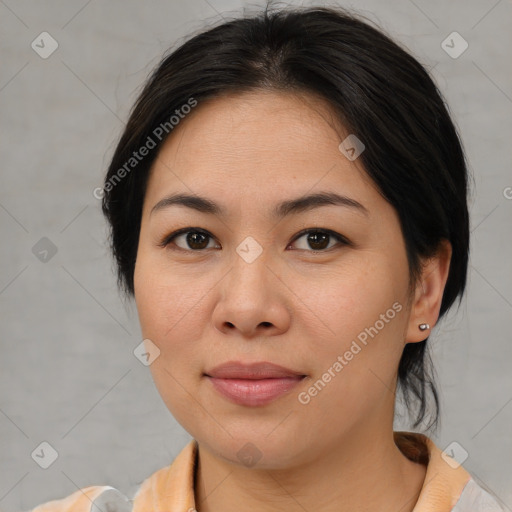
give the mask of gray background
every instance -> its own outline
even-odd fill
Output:
[[[26,509],[44,501],[67,496],[81,487],[103,483],[126,489],[170,462],[190,438],[168,412],[153,385],[149,370],[132,355],[141,338],[134,305],[123,304],[118,295],[106,243],[106,228],[92,190],[99,185],[139,87],[165,50],[208,24],[262,4],[228,0],[158,1],[89,1],[47,2],[0,0],[1,46],[0,108],[2,116],[0,214],[1,238],[0,305],[1,309],[0,408],[0,509],[7,512]],[[471,208],[473,238],[468,292],[458,311],[454,310],[431,338],[443,405],[441,430],[434,439],[442,450],[455,440],[470,454],[463,464],[481,484],[488,486],[512,511],[512,344],[510,323],[512,308],[512,198],[511,150],[512,75],[510,61],[512,4],[506,1],[369,1],[341,4],[363,12],[404,45],[429,68],[448,101],[464,141],[474,181]],[[42,31],[48,31],[60,46],[51,56],[43,60],[30,46]],[[58,458],[47,470],[39,467],[30,454],[45,440],[58,451]],[[462,55],[454,60],[441,47],[442,41],[455,30],[470,44]],[[57,247],[57,253],[43,262],[33,252],[33,246],[45,236]],[[409,427],[398,422],[397,429]]]

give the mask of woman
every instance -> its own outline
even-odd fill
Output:
[[[171,465],[154,473],[127,495],[107,486],[91,486],[66,498],[37,507],[34,511],[181,511],[284,510],[442,512],[503,510],[454,458],[452,449],[443,452],[425,434],[393,431],[396,392],[401,392],[416,427],[435,428],[438,417],[438,401],[426,345],[432,328],[464,291],[468,258],[467,170],[462,146],[441,95],[422,65],[381,32],[353,15],[326,7],[277,11],[227,22],[193,37],[161,62],[139,96],[116,150],[101,190],[121,287],[135,299],[144,339],[143,357],[170,412],[193,438]]]

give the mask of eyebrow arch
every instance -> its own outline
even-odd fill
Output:
[[[351,208],[367,216],[369,215],[367,208],[357,201],[346,196],[330,192],[319,192],[282,202],[275,206],[271,211],[271,216],[275,218],[282,218],[291,214],[296,214],[327,205],[336,205]],[[149,215],[174,205],[184,206],[200,212],[214,215],[225,216],[225,209],[211,200],[201,196],[178,193],[164,198],[154,205]]]

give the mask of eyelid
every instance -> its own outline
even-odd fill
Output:
[[[318,227],[319,228],[307,228],[303,230],[296,234],[291,243],[292,243],[306,234],[318,232],[329,235],[340,243],[345,245],[352,246],[352,242],[344,236],[339,233],[332,230],[326,228],[322,228]],[[327,252],[332,249],[336,247],[331,247],[330,249],[324,250],[310,250],[306,252],[314,252],[318,253],[323,252]]]
[[[165,236],[162,241],[158,243],[158,246],[164,248],[168,246],[174,238],[183,234],[190,232],[195,232],[203,234],[215,240],[214,236],[206,230],[189,226],[184,228],[179,229]],[[177,247],[179,249],[191,252],[202,252],[200,251],[195,251],[184,249]]]
[[[342,235],[330,229],[317,227],[311,227],[302,230],[298,233],[294,237],[287,247],[306,234],[318,232],[328,235],[337,240],[339,244],[350,246],[353,246],[352,242]],[[216,240],[214,236],[206,230],[189,226],[184,228],[179,229],[164,237],[162,241],[158,243],[159,247],[165,248],[171,243],[173,239],[185,233],[191,232],[195,232],[203,234],[214,240]],[[321,250],[305,250],[306,252],[317,253],[329,252],[332,249],[336,248],[336,246],[330,247],[332,248]],[[199,250],[183,249],[177,246],[177,250],[182,250],[188,252],[204,252],[206,249]]]

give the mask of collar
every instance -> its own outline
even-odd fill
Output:
[[[426,476],[417,503],[412,512],[450,512],[459,498],[466,484],[471,478],[470,474],[453,460],[448,458],[429,438],[422,434],[410,432],[394,432],[394,438],[395,442],[404,455],[415,462],[423,464],[427,466]],[[194,483],[197,464],[198,445],[196,440],[191,440],[182,450],[171,465],[160,469],[143,482],[134,500],[133,512],[147,512],[147,510],[165,510],[169,512],[195,512]]]

